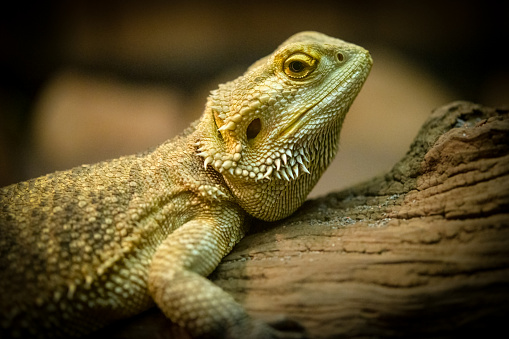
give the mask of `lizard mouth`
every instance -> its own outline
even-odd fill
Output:
[[[289,123],[286,128],[285,128],[279,133],[278,137],[283,138],[288,138],[296,134],[301,128],[304,125],[311,120],[306,118],[315,108],[321,106],[326,101],[325,106],[333,105],[340,99],[342,90],[341,89],[345,84],[345,82],[349,82],[343,80],[338,83],[333,89],[329,91],[318,100],[314,105],[310,106],[306,106],[300,110],[296,112],[293,119]],[[346,77],[351,80],[363,75],[363,72],[359,70],[352,72],[351,76]],[[328,98],[331,98],[332,95],[333,100],[325,100]],[[352,97],[349,101],[353,101]]]
[[[337,101],[337,93],[341,90],[338,90],[344,85],[344,81],[340,81],[335,87],[320,98],[314,105],[305,107],[302,109],[296,112],[293,119],[289,123],[279,134],[279,138],[288,138],[292,136],[300,130],[303,125],[309,121],[306,118],[309,112],[313,111],[316,107],[320,106],[325,99],[330,97],[332,94],[336,93],[336,95],[333,95],[334,99],[329,102],[328,105]],[[360,72],[355,72],[357,73],[352,76],[355,77]]]
[[[306,108],[302,111],[297,113],[295,116],[290,122],[287,127],[282,130],[279,135],[278,138],[286,138],[291,136],[295,134],[302,126],[305,123],[304,118],[310,110],[311,110],[319,104],[323,99],[321,99],[318,103],[310,107]]]

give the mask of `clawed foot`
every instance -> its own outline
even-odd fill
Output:
[[[279,332],[284,334],[279,338],[307,338],[306,330],[299,322],[291,319],[285,316],[279,316],[267,322],[268,325],[273,328]],[[285,334],[289,334],[291,336],[285,336]]]
[[[267,322],[250,319],[242,325],[228,331],[228,335],[227,338],[232,339],[239,339],[243,338],[250,339],[303,339],[308,338],[304,327],[298,322],[290,319],[284,316],[279,316]]]

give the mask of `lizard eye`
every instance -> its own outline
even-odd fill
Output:
[[[289,77],[295,79],[301,79],[307,76],[315,70],[317,66],[317,59],[303,53],[295,53],[286,59],[283,65],[283,69],[285,74]]]

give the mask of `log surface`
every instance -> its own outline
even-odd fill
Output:
[[[466,102],[454,102],[433,112],[418,134],[405,157],[386,174],[346,190],[308,201],[291,217],[275,223],[257,222],[248,236],[242,240],[211,275],[210,279],[234,296],[253,316],[268,320],[281,314],[299,322],[305,327],[310,338],[453,338],[472,335],[509,337],[505,324],[509,321],[509,110],[490,108]],[[158,310],[154,309],[145,314],[102,331],[107,338],[188,338],[187,334],[169,322]]]
[[[250,312],[263,318],[273,314],[284,314],[303,323],[311,338],[364,337],[453,337],[463,334],[486,334],[487,330],[508,332],[504,325],[509,319],[509,115],[507,110],[498,110],[464,102],[456,102],[434,111],[419,133],[406,156],[387,174],[350,189],[307,202],[298,212],[289,218],[271,225],[256,225],[270,230],[252,234],[245,238],[214,272],[211,279],[239,299]]]

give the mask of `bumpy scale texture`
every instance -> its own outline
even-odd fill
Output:
[[[256,62],[242,76],[212,92],[202,117],[181,135],[148,152],[51,174],[3,188],[0,192],[0,337],[71,337],[89,333],[115,320],[137,314],[156,304],[171,320],[188,329],[193,336],[219,337],[268,338],[284,337],[285,333],[250,318],[235,300],[206,278],[247,231],[250,219],[276,220],[288,216],[300,206],[336,153],[341,126],[346,113],[368,75],[372,61],[367,51],[360,47],[316,32],[302,32],[285,41],[274,53]]]

